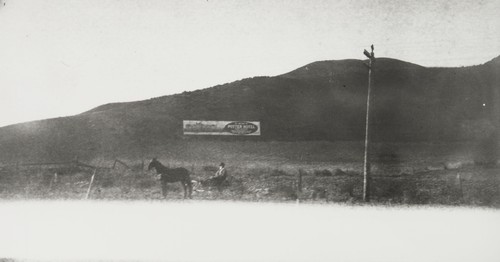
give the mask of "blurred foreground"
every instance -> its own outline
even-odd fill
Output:
[[[500,240],[500,214],[499,210],[472,208],[393,208],[369,206],[315,205],[291,204],[254,204],[237,202],[201,201],[168,202],[156,201],[135,201],[131,202],[107,201],[1,201],[0,206],[0,258],[10,258],[23,261],[103,261],[116,260],[139,261],[354,261],[498,261],[500,254],[498,247]]]

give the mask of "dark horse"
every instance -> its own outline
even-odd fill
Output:
[[[185,168],[169,168],[160,163],[155,157],[148,166],[148,170],[155,168],[156,172],[162,176],[160,178],[162,186],[162,193],[165,198],[167,194],[167,183],[181,182],[184,190],[184,198],[191,198],[192,190],[192,185],[189,173]]]

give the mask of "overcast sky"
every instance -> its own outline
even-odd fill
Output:
[[[456,66],[480,64],[500,55],[500,1],[378,1],[374,0],[328,1],[254,1],[186,0],[173,1],[159,0],[46,0],[40,1],[18,0],[0,0],[0,126],[19,122],[77,114],[104,103],[137,100],[209,87],[253,76],[271,76],[281,74],[317,60],[364,59],[362,51],[374,43],[376,56],[396,58],[426,66]]]

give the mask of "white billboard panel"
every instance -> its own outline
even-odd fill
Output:
[[[260,136],[260,121],[215,121],[193,120],[183,120],[183,131],[184,135],[232,135],[255,136]]]

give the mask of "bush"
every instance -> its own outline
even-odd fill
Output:
[[[157,183],[153,180],[141,180],[140,182],[139,180],[138,187],[144,189],[148,189],[154,187],[156,184]]]
[[[101,187],[106,188],[113,187],[115,183],[114,184],[114,179],[110,177],[106,177],[102,180]]]
[[[315,170],[314,173],[315,176],[324,177],[331,176],[333,175],[332,172],[326,169],[322,170]]]
[[[472,191],[472,200],[474,204],[483,205],[491,205],[500,203],[500,186],[497,184],[488,183],[488,181],[480,181],[476,182]]]
[[[422,191],[420,190],[416,192],[416,193],[410,201],[410,203],[419,204],[430,204],[433,198],[431,194],[428,190]]]
[[[411,197],[407,192],[405,197],[405,191],[407,187],[404,180],[402,180],[391,178],[393,179],[382,179],[372,180],[372,191],[373,196],[385,200],[401,202],[407,197]]]
[[[271,176],[292,176],[286,172],[282,170],[277,169],[273,169],[270,175]]]
[[[345,183],[340,184],[340,194],[343,195],[349,195],[349,197],[354,197],[354,193],[355,181],[348,181]]]
[[[328,190],[326,188],[322,187],[317,187],[313,188],[312,198],[313,200],[320,199],[326,199],[328,194]]]
[[[271,194],[277,195],[279,197],[287,199],[295,200],[298,198],[297,193],[294,187],[293,186],[280,184],[274,187],[269,190]]]
[[[244,185],[242,180],[231,176],[227,176],[229,177],[226,179],[229,191],[230,191],[232,195],[234,195],[238,197],[241,197],[246,191],[247,193],[247,187]]]
[[[336,175],[334,176],[338,176],[347,175],[347,173],[342,170],[338,168],[336,169],[334,174]]]
[[[438,196],[443,198],[444,199],[442,201],[446,204],[459,204],[462,200],[463,196],[462,192],[458,186],[450,184],[445,184],[447,185],[442,186]]]

